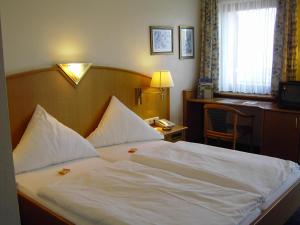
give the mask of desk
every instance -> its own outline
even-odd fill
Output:
[[[255,111],[256,118],[256,132],[259,139],[258,144],[260,148],[260,153],[266,155],[291,160],[296,162],[300,162],[300,156],[299,152],[300,142],[300,110],[290,110],[278,108],[277,104],[273,102],[263,101],[257,101],[238,99],[226,98],[198,99],[192,98],[191,92],[183,91],[183,121],[184,125],[189,127],[186,136],[187,141],[193,142],[204,143],[203,134],[203,124],[204,120],[203,105],[209,103],[229,105],[238,108],[247,113],[246,111]]]

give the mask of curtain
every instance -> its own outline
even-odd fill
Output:
[[[219,22],[220,58],[219,91],[261,94],[271,94],[271,88],[273,50],[274,28],[276,17],[276,12],[277,0],[219,0],[218,6],[219,8]]]
[[[297,73],[297,0],[278,0],[277,13],[275,28],[274,47],[274,54],[272,78],[272,91],[273,95],[276,95],[278,90],[278,85],[280,80],[295,80]]]
[[[214,84],[214,88],[217,89],[218,87],[219,62],[218,31],[218,19],[217,4],[217,0],[200,0],[200,41],[199,45],[200,49],[200,77],[198,83],[198,98],[199,96],[200,81],[204,79],[207,80],[212,80]]]

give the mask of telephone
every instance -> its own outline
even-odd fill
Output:
[[[162,127],[163,130],[171,130],[175,125],[174,123],[165,119],[158,119],[160,120],[155,120],[155,125],[161,127]]]

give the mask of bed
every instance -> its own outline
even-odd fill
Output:
[[[246,225],[253,221],[261,212],[255,207],[257,196],[253,195],[245,196],[246,193],[238,191],[234,193],[230,190],[225,189],[220,192],[219,187],[215,191],[214,186],[207,183],[196,182],[192,179],[188,179],[181,176],[175,176],[165,171],[143,166],[140,164],[135,164],[129,161],[120,161],[113,164],[97,158],[93,158],[65,164],[63,166],[71,169],[76,181],[70,180],[72,187],[82,187],[84,183],[78,183],[78,177],[84,177],[89,180],[96,174],[98,180],[102,181],[100,185],[101,189],[101,193],[94,194],[91,201],[85,200],[86,206],[76,205],[77,198],[85,196],[81,191],[76,193],[76,201],[72,201],[75,195],[70,194],[70,198],[62,198],[67,194],[58,195],[65,188],[60,181],[59,184],[60,192],[54,191],[52,196],[52,191],[48,188],[41,191],[40,188],[48,184],[55,182],[62,177],[56,176],[57,166],[17,176],[18,189],[28,194],[33,199],[39,202],[54,211],[59,211],[61,215],[71,221],[76,221],[76,224],[101,224],[100,221],[104,224],[148,224],[150,220],[153,224],[199,224],[199,220],[206,224],[226,224],[237,224]],[[244,216],[239,217],[237,209],[230,209],[232,200],[225,202],[213,201],[205,202],[205,207],[198,207],[196,203],[204,205],[203,196],[208,197],[208,193],[215,196],[219,194],[218,199],[225,199],[229,196],[238,200],[239,202],[239,198],[247,199],[247,205],[244,206]],[[204,188],[198,193],[193,190],[193,195],[198,195],[199,201],[189,202],[189,196],[188,189],[183,189],[181,193],[177,187],[173,192],[170,188],[181,185],[180,189],[188,185],[190,189],[194,185]],[[152,175],[141,180],[135,176],[129,175],[133,172],[133,167],[138,165],[138,175],[141,175],[140,170]],[[105,202],[99,210],[95,210],[96,207],[89,207],[89,204],[93,204],[97,196],[100,202]],[[149,179],[149,177],[155,179],[159,178],[170,179],[168,183],[164,183],[157,186],[159,183]],[[179,209],[169,206],[179,201],[180,198],[184,198]],[[54,203],[42,197],[43,195],[57,198]],[[112,173],[112,169],[122,168],[121,173],[123,176],[119,176],[118,173]],[[126,195],[118,189],[120,181],[123,187],[126,191]],[[94,175],[89,172],[85,173],[85,170],[89,171],[92,169],[96,171]],[[111,180],[110,177],[117,174],[118,179]],[[223,209],[225,216],[221,215],[219,208]],[[127,173],[124,177],[126,167],[131,173]],[[128,176],[133,182],[129,182]],[[122,184],[126,183],[126,189]],[[236,219],[230,219],[235,215]],[[64,205],[61,207],[57,203]],[[226,192],[226,198],[223,196]],[[90,214],[92,210],[96,211]],[[154,183],[154,187],[150,185]],[[230,218],[228,214],[232,215]]]
[[[169,118],[169,93],[162,102],[159,95],[144,95],[144,104],[139,106],[135,104],[134,89],[138,87],[147,87],[151,81],[148,77],[131,71],[102,67],[93,67],[88,73],[76,89],[65,81],[58,68],[54,67],[49,69],[28,72],[8,77],[7,81],[9,105],[12,133],[12,142],[14,147],[18,143],[37,104],[41,104],[55,117],[66,125],[85,137],[96,128],[105,110],[112,95],[116,96],[132,110],[143,118],[151,117],[158,115],[163,118]],[[86,221],[81,221],[82,217],[76,218],[70,217],[68,213],[54,207],[39,198],[35,188],[31,189],[33,179],[38,186],[45,183],[38,183],[39,177],[57,170],[56,166],[52,166],[41,171],[34,171],[17,177],[19,202],[22,224],[86,224]],[[270,198],[267,206],[250,211],[253,212],[245,217],[238,223],[243,224],[283,224],[299,206],[300,191],[299,178],[297,174]],[[73,165],[68,165],[76,175],[77,166],[82,173],[86,165],[93,165],[94,160],[100,160],[103,165],[111,166],[112,162],[117,163],[130,159],[134,165],[138,162],[132,159],[132,154],[128,154],[128,149],[135,148],[140,152],[163,147],[170,144],[160,141],[130,143],[97,149],[104,160],[96,159],[86,159]],[[141,161],[137,164],[156,170],[186,179],[191,179],[195,182],[200,182],[194,177],[189,177],[184,174],[179,174],[171,168],[161,168],[157,165],[147,165]]]

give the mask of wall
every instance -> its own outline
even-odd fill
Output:
[[[197,47],[200,0],[80,0],[55,0],[47,1],[29,0],[25,1],[9,0],[0,0],[0,6],[3,28],[4,54],[6,74],[10,74],[28,70],[49,67],[56,63],[76,61],[82,61],[91,62],[96,65],[119,67],[144,73],[150,76],[155,70],[164,69],[170,70],[174,79],[175,87],[171,89],[171,119],[177,122],[182,122],[182,90],[192,88],[198,73],[198,54]],[[174,55],[150,56],[149,25],[169,25],[174,26],[174,44],[175,50]],[[196,55],[195,59],[183,60],[178,60],[178,25],[190,25],[195,27],[195,45]]]
[[[20,225],[20,221],[17,200],[16,189],[12,159],[12,155],[9,124],[8,115],[7,98],[6,93],[6,84],[5,79],[3,58],[2,47],[1,30],[0,26],[0,104],[0,138],[0,180],[1,178],[0,187],[0,224]]]

